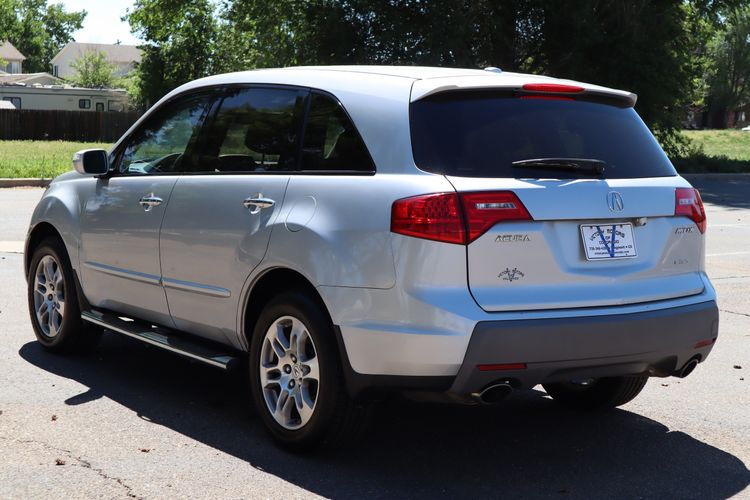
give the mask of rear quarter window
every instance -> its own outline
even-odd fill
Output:
[[[468,177],[550,178],[630,178],[676,176],[676,171],[648,129],[633,108],[579,100],[522,99],[504,94],[480,92],[440,94],[411,104],[410,114],[412,143],[415,162],[419,168],[429,172]],[[541,158],[575,158],[600,160],[606,163],[605,171],[600,175],[537,167],[525,168],[514,166],[512,162]]]

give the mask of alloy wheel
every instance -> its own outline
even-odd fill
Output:
[[[261,388],[267,409],[278,424],[288,430],[296,430],[307,424],[313,415],[318,398],[320,381],[317,351],[311,335],[302,321],[292,316],[283,316],[274,321],[266,332],[261,349],[259,366]]]
[[[45,255],[38,263],[34,277],[34,309],[37,322],[44,335],[50,338],[56,337],[61,328],[65,312],[65,289],[62,269],[59,262],[51,255]]]

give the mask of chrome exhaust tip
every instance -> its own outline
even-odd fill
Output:
[[[676,371],[673,375],[680,378],[684,378],[691,374],[698,365],[698,360],[694,358],[686,363],[680,370]]]
[[[481,391],[482,392],[472,394],[475,400],[481,404],[490,406],[499,404],[503,400],[513,391],[513,387],[508,382],[503,382],[490,385]]]

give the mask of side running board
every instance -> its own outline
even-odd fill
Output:
[[[95,310],[81,312],[82,320],[95,324],[115,333],[119,333],[186,357],[226,370],[231,370],[239,364],[239,358],[226,347],[198,339],[193,339],[183,334],[177,333],[167,329],[150,325],[146,323],[129,320],[111,313]]]

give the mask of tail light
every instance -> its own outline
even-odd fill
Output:
[[[677,188],[675,192],[675,216],[684,216],[689,218],[694,221],[701,233],[705,233],[707,222],[704,207],[698,190],[691,188]]]
[[[391,231],[399,234],[437,241],[460,244],[470,244],[497,223],[506,221],[533,220],[526,208],[514,193],[509,191],[495,192],[442,193],[423,195],[397,200],[392,206]]]
[[[438,193],[407,198],[395,201],[392,207],[391,226],[391,232],[426,239],[450,243],[465,244],[466,235],[457,193]]]

